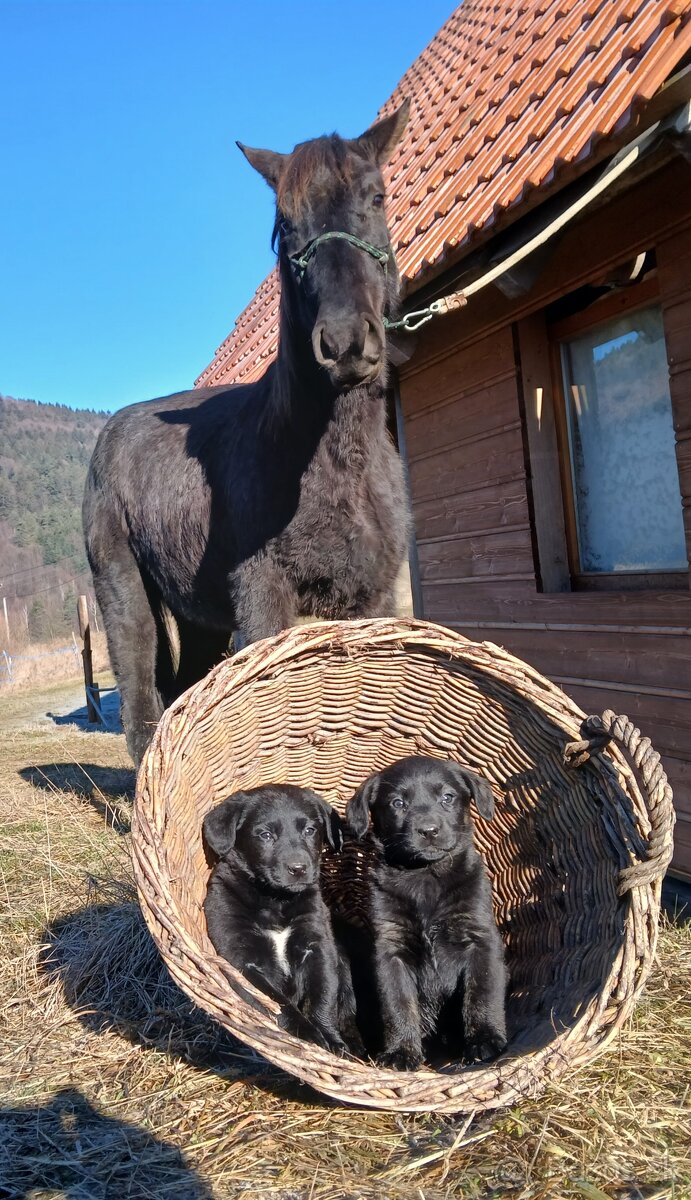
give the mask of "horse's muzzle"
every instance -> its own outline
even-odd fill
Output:
[[[320,313],[312,334],[312,342],[316,361],[328,372],[331,382],[340,389],[349,388],[373,381],[381,372],[385,361],[385,337],[382,322],[374,314],[360,313],[349,319],[338,316],[325,316]]]

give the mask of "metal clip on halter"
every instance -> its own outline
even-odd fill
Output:
[[[435,315],[443,315],[466,306],[467,299],[464,293],[460,291],[446,297],[442,297],[434,301],[426,308],[419,310],[414,310],[406,314],[398,321],[391,321],[384,317],[384,326],[386,330],[391,331],[399,329],[409,332],[413,332],[432,319]]]

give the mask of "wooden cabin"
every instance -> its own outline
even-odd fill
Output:
[[[610,708],[629,715],[662,753],[678,812],[674,872],[691,877],[691,147],[687,130],[691,87],[691,3],[653,0],[465,0],[402,79],[382,115],[410,96],[413,117],[387,175],[387,210],[404,286],[403,312],[419,308],[480,278],[519,248],[549,234],[540,246],[475,294],[459,312],[430,320],[409,340],[396,373],[393,399],[398,417],[399,443],[408,465],[414,532],[410,569],[414,612],[477,639],[500,643],[558,683],[588,714]],[[278,284],[272,272],[197,383],[247,382],[261,374],[276,351]]]

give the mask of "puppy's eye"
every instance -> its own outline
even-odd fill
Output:
[[[398,797],[394,797],[391,802],[391,806],[397,809],[401,809],[405,808],[405,802],[402,798]]]
[[[316,834],[317,830],[315,826],[306,826],[303,832],[307,836],[313,836]]]
[[[450,792],[446,792],[442,794],[441,800],[444,805],[450,805],[454,803],[456,799],[456,795]]]
[[[261,830],[258,835],[261,839],[266,841],[273,840],[273,836],[271,832],[267,830]]]
[[[384,200],[384,195],[380,193],[376,193],[373,198],[372,203],[375,208],[379,208],[383,206]]]

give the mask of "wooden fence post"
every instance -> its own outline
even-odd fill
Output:
[[[87,595],[80,595],[78,602],[78,616],[80,633],[83,643],[82,657],[83,663],[86,696],[87,718],[90,723],[99,723],[99,718],[97,709],[94,704],[94,698],[98,704],[98,685],[94,682],[91,643],[91,635],[88,608]]]

